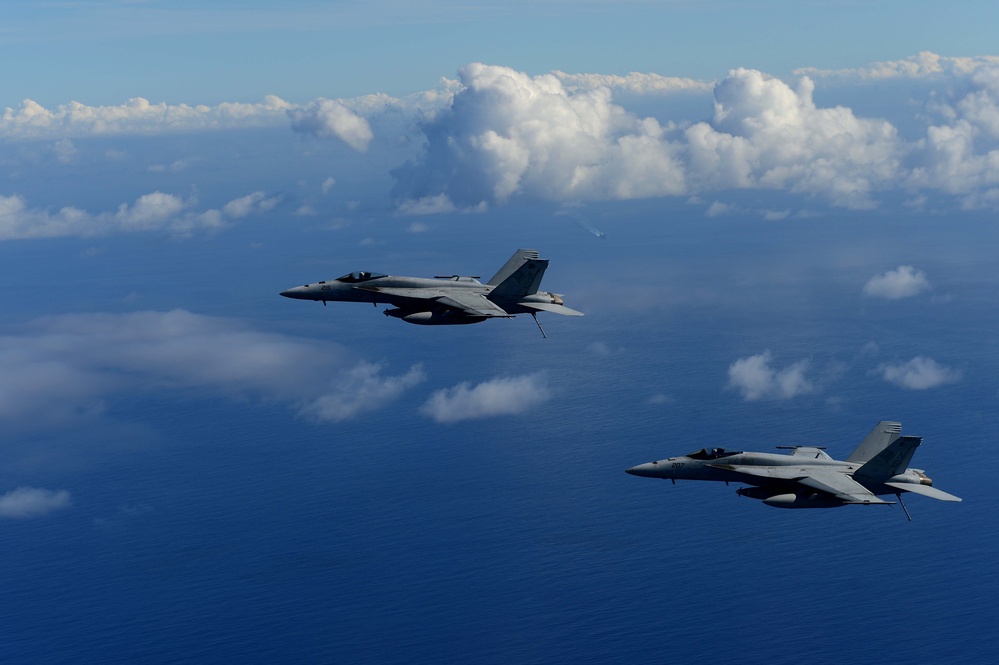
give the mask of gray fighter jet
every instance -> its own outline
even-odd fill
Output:
[[[438,276],[431,278],[393,276],[372,272],[353,272],[333,280],[322,281],[288,289],[279,294],[288,298],[321,301],[324,305],[329,301],[340,301],[391,304],[393,308],[384,310],[385,315],[398,318],[408,323],[423,325],[452,325],[476,323],[494,318],[510,318],[518,314],[529,313],[537,321],[536,314],[541,311],[580,317],[582,313],[565,306],[560,294],[538,291],[549,261],[540,259],[537,250],[519,249],[487,284],[480,283],[477,276]]]
[[[944,501],[962,501],[957,497],[932,487],[932,480],[921,470],[907,467],[922,438],[917,436],[902,436],[900,422],[881,421],[845,461],[834,460],[824,452],[824,447],[798,446],[776,446],[793,451],[789,455],[738,451],[719,448],[703,449],[685,456],[673,457],[632,467],[626,470],[631,475],[676,480],[706,480],[743,483],[752,486],[738,489],[738,495],[760,500],[766,505],[783,508],[828,508],[846,505],[890,505],[896,502],[882,500],[878,495],[895,495],[911,521],[901,496],[905,491]]]

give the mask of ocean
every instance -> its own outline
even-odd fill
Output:
[[[807,219],[704,218],[684,202],[593,205],[585,213],[604,239],[547,210],[521,209],[444,218],[429,233],[413,234],[391,219],[328,232],[329,241],[266,226],[187,242],[133,238],[0,245],[13,284],[1,334],[18,339],[25,322],[71,312],[187,311],[234,320],[244,327],[346,348],[395,375],[418,363],[427,379],[390,403],[341,422],[315,422],[280,394],[155,381],[104,391],[99,409],[68,427],[15,423],[3,437],[3,493],[22,485],[68,489],[73,506],[40,518],[0,521],[1,659],[5,663],[740,663],[982,663],[997,614],[999,523],[991,490],[999,353],[995,225],[991,219],[902,221],[847,211]],[[910,523],[898,506],[782,511],[736,495],[734,484],[650,480],[624,474],[629,466],[710,446],[772,452],[775,445],[821,445],[842,460],[879,420],[901,420],[904,432],[925,437],[912,463],[964,502],[946,503],[909,495]],[[546,340],[528,317],[446,328],[408,326],[365,305],[297,303],[276,296],[284,288],[361,269],[416,275],[469,272],[488,278],[517,247],[536,247],[552,261],[544,285],[587,314],[581,319],[541,315]],[[443,424],[419,410],[435,389],[538,373],[549,397],[517,413]],[[766,352],[775,371],[803,360],[810,390],[748,401],[727,374],[734,361]],[[864,297],[865,281],[905,263],[925,271],[933,289],[899,301]],[[959,378],[927,389],[907,389],[883,379],[882,367],[930,356]],[[43,277],[67,286],[41,302],[30,293]],[[30,267],[46,253],[46,269]]]

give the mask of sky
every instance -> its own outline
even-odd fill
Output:
[[[645,661],[659,653],[640,634],[698,636],[689,626],[739,620],[738,639],[719,642],[718,662],[740,662],[747,644],[774,660],[773,616],[730,614],[778,588],[792,606],[834,597],[814,662],[850,660],[842,640],[879,635],[854,621],[841,582],[857,583],[911,612],[907,589],[842,547],[836,533],[852,533],[882,562],[914,542],[903,568],[923,594],[898,646],[877,641],[880,663],[939,651],[937,613],[954,616],[960,662],[975,662],[974,637],[989,626],[960,599],[999,588],[994,572],[956,578],[941,544],[961,538],[962,563],[984,572],[996,553],[986,495],[997,393],[996,216],[999,211],[999,56],[995,2],[806,2],[216,2],[6,2],[0,12],[0,270],[6,289],[0,313],[0,529],[11,601],[0,605],[14,662],[102,662],[101,644],[114,644],[122,658],[370,662],[464,662],[470,648],[485,662],[604,662],[615,654]],[[622,474],[628,466],[718,443],[767,452],[776,443],[828,444],[832,457],[845,456],[877,421],[895,419],[926,441],[915,458],[961,505],[912,498],[913,531],[892,510],[779,511],[736,497],[730,488],[665,486]],[[455,327],[412,327],[361,305],[320,306],[277,297],[286,288],[362,269],[405,275],[491,275],[517,247],[535,247],[552,262],[544,282],[584,318],[541,316],[548,340],[526,318]],[[689,590],[699,563],[762,569],[797,546],[810,556],[787,562],[791,578],[749,577],[721,607]],[[647,578],[670,579],[672,595],[642,588]],[[810,622],[794,615],[789,632],[809,635]],[[812,576],[811,555],[828,565],[828,576]]]

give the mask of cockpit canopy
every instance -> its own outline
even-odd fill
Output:
[[[387,275],[381,273],[367,272],[353,272],[340,277],[336,281],[347,283],[356,283],[363,282],[387,276]]]
[[[687,455],[688,458],[700,460],[710,460],[741,454],[741,451],[726,450],[722,448],[713,448],[707,449],[703,448],[695,452]]]

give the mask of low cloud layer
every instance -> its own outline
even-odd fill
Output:
[[[930,285],[924,273],[916,270],[911,265],[902,265],[894,270],[876,275],[869,280],[863,287],[863,294],[867,296],[893,300],[915,296],[929,289]]]
[[[962,373],[958,370],[943,365],[930,358],[922,356],[917,356],[906,362],[879,365],[877,371],[884,380],[903,388],[911,390],[924,390],[958,382],[962,377]]]
[[[187,236],[197,232],[213,231],[226,227],[233,219],[271,211],[281,199],[259,191],[231,201],[221,209],[195,210],[196,200],[156,191],[141,196],[132,204],[121,204],[115,212],[90,213],[76,207],[68,206],[55,211],[32,207],[20,196],[0,196],[0,241],[33,238],[46,238],[72,236],[89,237],[120,233],[163,231],[176,236]]]
[[[168,312],[139,312],[128,314],[77,314],[48,317],[0,334],[0,424],[7,426],[66,426],[83,419],[102,416],[108,403],[120,394],[153,391],[199,392],[284,403],[304,417],[320,421],[343,421],[365,412],[377,410],[423,380],[423,372],[417,365],[399,376],[387,375],[383,365],[368,363],[335,344],[252,330],[239,321],[176,310]]]
[[[159,103],[152,103],[141,97],[132,98],[123,104],[110,106],[89,106],[75,101],[49,110],[31,99],[25,99],[18,108],[7,107],[0,118],[0,138],[19,139],[134,134],[155,134],[240,128],[273,125],[286,121],[286,112],[292,105],[277,97],[269,94],[262,103],[254,104],[225,102],[215,106]]]
[[[435,391],[420,409],[421,413],[440,423],[448,423],[499,416],[521,414],[547,401],[551,397],[546,376],[543,372],[515,377],[501,377],[473,385],[468,382],[463,382],[451,388]]]
[[[62,509],[68,508],[71,504],[71,497],[69,492],[65,490],[53,490],[30,487],[20,487],[4,494],[0,499],[0,518],[15,519],[25,519],[41,517]]]
[[[999,66],[999,56],[953,57],[941,56],[925,50],[914,56],[892,61],[879,62],[859,68],[836,70],[825,70],[814,68],[802,68],[795,71],[796,75],[805,75],[815,78],[836,78],[852,80],[923,79],[930,78],[966,76],[984,68]]]
[[[732,363],[728,370],[729,388],[738,390],[745,401],[754,401],[766,399],[785,400],[813,392],[815,387],[806,375],[810,365],[808,359],[802,359],[782,369],[775,369],[771,364],[774,358],[768,349],[763,353],[739,359]]]
[[[769,218],[786,217],[805,206],[829,205],[857,209],[900,206],[907,211],[953,207],[970,210],[999,208],[999,57],[951,58],[923,52],[911,58],[836,72],[803,69],[787,81],[757,70],[735,67],[720,81],[699,81],[655,73],[608,74],[555,72],[535,76],[501,65],[471,63],[460,69],[456,80],[442,79],[436,87],[399,98],[378,94],[293,104],[272,96],[257,104],[167,105],[136,98],[117,106],[92,107],[73,102],[50,110],[28,100],[0,117],[0,140],[36,144],[24,149],[24,159],[49,159],[67,171],[98,154],[82,137],[141,136],[283,126],[311,141],[342,143],[352,151],[335,153],[339,168],[383,175],[379,206],[389,201],[399,214],[420,215],[480,211],[519,201],[579,202],[680,196],[706,203],[706,216],[737,208],[730,195],[734,190],[757,190],[776,194],[760,212]],[[90,220],[74,207],[34,212],[17,194],[7,191],[0,204],[53,233],[81,220],[94,227],[124,231],[113,213]],[[186,155],[150,158],[156,173],[177,173],[190,163]],[[179,226],[208,225],[219,220],[218,212],[187,210]],[[893,80],[917,82],[903,95],[890,85]],[[8,172],[16,173],[17,153],[7,156]],[[874,95],[886,100],[878,104],[857,103]],[[289,150],[302,146],[288,133]],[[18,237],[44,237],[18,229]]]

